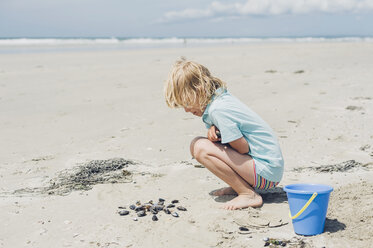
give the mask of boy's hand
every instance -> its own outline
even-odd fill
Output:
[[[216,126],[212,125],[209,129],[208,132],[207,137],[210,141],[214,142],[221,141],[220,135],[220,131],[219,130]]]

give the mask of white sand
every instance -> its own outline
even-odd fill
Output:
[[[371,166],[335,173],[319,173],[311,171],[294,172],[294,168],[334,164],[353,159],[365,165],[373,160],[373,43],[292,43],[288,44],[258,44],[204,48],[153,49],[136,51],[103,51],[60,53],[1,54],[0,62],[0,247],[247,247],[260,247],[264,245],[263,237],[286,239],[297,237],[305,242],[307,247],[368,247],[373,240],[372,173]],[[286,197],[280,190],[264,196],[265,203],[262,208],[229,212],[219,208],[229,197],[212,198],[208,193],[225,185],[204,168],[195,168],[189,152],[189,142],[194,136],[207,135],[202,120],[182,111],[166,108],[163,97],[163,83],[173,62],[182,55],[205,65],[217,76],[227,82],[229,90],[265,119],[279,136],[286,163],[286,170],[280,187],[291,183],[312,182],[332,185],[336,191],[331,195],[326,232],[314,237],[296,236],[291,224],[275,228],[250,228],[250,234],[238,234],[238,220],[247,224],[278,220],[289,221]],[[135,183],[95,185],[90,191],[76,191],[66,196],[26,194],[22,197],[9,193],[17,189],[43,186],[60,171],[94,159],[107,159],[120,157],[137,161],[138,165],[130,166]],[[119,205],[127,206],[139,200],[146,201],[160,197],[170,200],[178,198],[187,209],[178,219],[161,214],[158,222],[152,222],[150,215],[133,222],[134,215],[121,217],[116,212]]]

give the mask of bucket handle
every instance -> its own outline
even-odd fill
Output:
[[[301,215],[307,208],[310,205],[317,195],[317,192],[315,192],[308,201],[302,208],[303,209],[300,209],[298,213],[293,216],[291,216],[290,210],[289,212],[289,216],[291,219],[295,219]]]

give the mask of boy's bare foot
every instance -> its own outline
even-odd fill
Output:
[[[226,188],[222,188],[217,190],[212,191],[210,194],[214,196],[232,195],[237,195],[237,194],[233,189],[232,187],[224,187]]]
[[[250,207],[258,207],[262,206],[263,202],[262,198],[259,194],[255,193],[254,195],[249,195],[243,194],[239,195],[230,201],[226,202],[223,207],[223,208],[228,210],[232,210]]]

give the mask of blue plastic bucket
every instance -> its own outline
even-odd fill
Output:
[[[314,235],[321,234],[324,229],[330,193],[334,189],[330,186],[321,184],[292,184],[284,187],[284,191],[287,193],[288,201],[290,209],[290,216],[292,219],[293,226],[295,233],[302,235]]]

